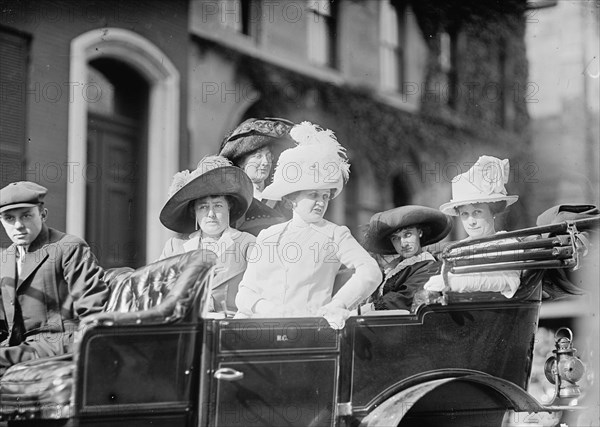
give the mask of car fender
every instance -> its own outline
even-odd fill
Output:
[[[521,388],[507,380],[484,374],[476,374],[464,376],[451,377],[425,381],[402,390],[390,397],[366,416],[360,423],[360,427],[382,427],[397,426],[409,410],[422,398],[437,388],[449,383],[459,381],[476,383],[490,388],[502,396],[508,408],[521,412],[537,412],[548,411],[538,401]]]

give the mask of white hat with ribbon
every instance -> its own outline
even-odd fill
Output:
[[[513,204],[518,200],[518,196],[514,195],[508,195],[505,186],[508,181],[510,168],[508,159],[501,160],[491,156],[481,156],[477,161],[467,172],[460,174],[453,178],[452,183],[452,197],[451,201],[440,206],[440,210],[447,215],[458,216],[457,207],[470,204],[500,202],[505,201],[507,206]]]
[[[305,190],[316,190],[333,189],[332,198],[337,196],[342,190],[345,183],[348,179],[350,166],[343,146],[339,143],[331,130],[324,130],[319,126],[306,121],[293,127],[290,131],[290,136],[298,145],[282,152],[278,160],[275,170],[272,183],[263,190],[261,197],[272,200],[281,200],[282,197],[295,192]]]

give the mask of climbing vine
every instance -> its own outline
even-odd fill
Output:
[[[480,0],[442,1],[397,0],[397,5],[411,5],[429,48],[429,56],[425,84],[435,84],[440,74],[438,60],[440,46],[435,35],[444,30],[460,35],[461,47],[457,68],[458,83],[480,88],[477,93],[460,96],[452,106],[438,100],[423,99],[418,113],[401,110],[379,99],[370,88],[353,85],[339,85],[317,79],[273,64],[220,45],[213,47],[233,61],[240,78],[248,79],[261,95],[261,100],[252,109],[255,116],[277,115],[291,117],[298,111],[306,111],[312,108],[325,111],[354,158],[364,159],[370,163],[378,179],[388,182],[396,172],[397,158],[421,159],[424,154],[439,161],[451,159],[470,158],[483,153],[514,158],[524,158],[528,147],[527,125],[528,118],[524,96],[527,81],[527,66],[524,43],[524,23],[525,0],[484,1]],[[502,96],[489,96],[493,89],[501,91]]]

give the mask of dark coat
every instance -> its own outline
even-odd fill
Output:
[[[44,225],[40,233],[30,246],[24,258],[21,273],[16,281],[16,245],[12,245],[0,252],[0,284],[1,290],[0,313],[0,331],[3,340],[0,345],[0,367],[27,360],[67,353],[72,350],[73,336],[80,318],[103,310],[109,295],[109,290],[103,279],[104,272],[86,242],[79,238],[50,228]],[[22,325],[19,320],[19,306],[22,314]],[[17,328],[13,329],[14,322],[20,323]],[[15,298],[20,303],[15,305]],[[19,336],[14,336],[17,329]]]
[[[256,237],[261,231],[273,225],[282,223],[291,219],[291,212],[287,213],[282,203],[278,201],[274,208],[271,207],[266,203],[255,198],[253,198],[249,208],[246,212],[244,216],[236,221],[234,228],[243,232],[249,233]]]
[[[376,310],[384,310],[397,309],[410,310],[411,308],[414,296],[417,291],[421,290],[430,277],[439,274],[441,270],[441,262],[433,261],[430,260],[417,262],[402,269],[392,276],[385,279],[383,283],[383,295],[375,294],[373,303]]]

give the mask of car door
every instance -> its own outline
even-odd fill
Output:
[[[331,329],[324,319],[311,318],[293,319],[255,319],[223,320],[215,323],[214,336],[214,359],[212,364],[210,394],[213,425],[220,427],[282,426],[297,427],[324,427],[333,425],[339,370],[339,339],[337,331]]]

